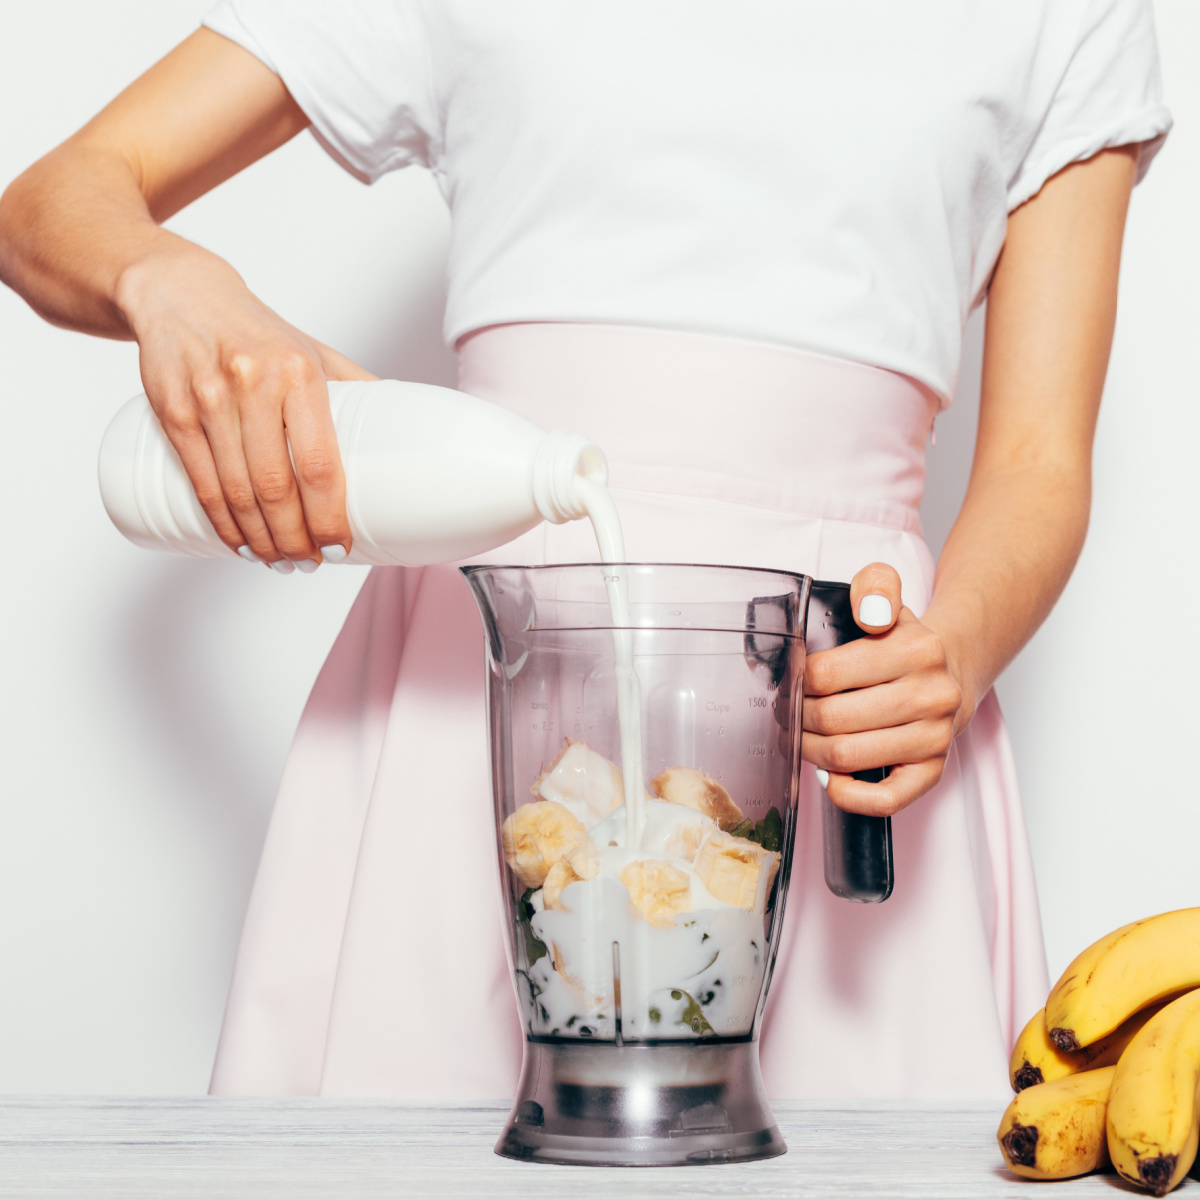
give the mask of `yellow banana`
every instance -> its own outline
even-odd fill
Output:
[[[651,788],[655,797],[696,810],[716,821],[722,830],[729,831],[743,821],[744,815],[723,786],[697,769],[684,767],[671,767],[652,780]]]
[[[1100,1039],[1147,1005],[1183,990],[1200,986],[1200,907],[1165,913],[1130,924],[1107,935],[1076,957],[1052,989],[1044,1011],[1047,1034],[1058,1050],[1074,1052]]]
[[[598,851],[589,837],[579,842],[562,858],[557,861],[546,874],[542,889],[543,906],[547,909],[567,909],[561,898],[565,888],[573,882],[594,880],[599,873],[600,865]]]
[[[627,864],[621,871],[619,878],[629,894],[634,914],[657,927],[668,928],[674,926],[676,914],[690,911],[691,899],[690,879],[686,873],[669,863],[661,860],[638,860]]]
[[[1105,1111],[1115,1067],[1105,1067],[1071,1075],[1024,1089],[1013,1100],[1004,1114],[997,1133],[998,1142],[1006,1163],[1015,1174],[1032,1179],[1059,1179],[1088,1173],[1106,1165],[1108,1161],[1105,1133]]]
[[[562,804],[589,828],[625,803],[623,779],[620,769],[579,740],[565,738],[559,754],[549,767],[539,774],[531,790],[537,798]]]
[[[694,871],[713,896],[727,904],[738,905],[751,911],[763,912],[779,863],[780,854],[764,849],[754,842],[725,833],[712,830],[701,843],[695,858]]]
[[[1107,1120],[1107,1139],[1113,1165],[1123,1177],[1151,1190],[1156,1196],[1163,1196],[1183,1179],[1195,1160],[1200,1129],[1200,988],[1169,1003],[1134,1037],[1115,1068]]]
[[[1026,1088],[1083,1071],[1114,1065],[1133,1037],[1167,1001],[1161,1001],[1136,1013],[1111,1033],[1078,1051],[1070,1052],[1060,1051],[1047,1036],[1043,1008],[1030,1020],[1016,1041],[1010,1059],[1010,1084],[1017,1093]]]
[[[523,804],[507,817],[501,828],[502,849],[506,861],[525,888],[540,888],[552,867],[583,842],[591,842],[584,826],[565,806],[553,801],[540,801]]]

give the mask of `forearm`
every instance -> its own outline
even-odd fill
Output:
[[[0,198],[0,279],[20,294],[42,317],[68,328],[115,338],[136,336],[130,306],[155,288],[147,279],[164,266],[179,278],[197,273],[212,285],[241,287],[241,280],[222,259],[160,228],[158,223],[297,134],[308,122],[277,76],[243,48],[202,28],[155,65],[69,140],[29,168]]]
[[[1082,548],[1090,511],[1092,443],[1114,327],[1122,231],[1137,160],[1136,148],[1123,147],[1067,169],[1010,217],[1008,235],[989,293],[977,448],[966,500],[939,562],[933,600],[923,620],[944,638],[948,660],[965,694],[956,728],[961,729],[989,687],[1041,624],[1064,588]]]
[[[140,265],[162,256],[215,256],[160,228],[153,218],[131,167],[118,153],[67,143],[27,170],[0,196],[0,279],[17,292],[45,319],[64,327],[106,337],[126,339],[133,337],[127,300]]]
[[[956,722],[956,733],[967,724],[983,696],[1041,624],[1065,587],[1083,546],[1088,523],[1091,483],[1087,459],[1073,463],[1040,463],[974,477],[962,509],[940,557],[931,604],[921,619],[944,639],[949,667],[963,689],[963,704]]]

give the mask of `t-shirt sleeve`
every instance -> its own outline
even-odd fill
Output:
[[[1089,0],[1077,36],[1055,70],[1058,77],[1048,104],[1007,191],[1009,211],[1034,195],[1051,176],[1072,163],[1088,159],[1106,148],[1139,143],[1140,149],[1137,182],[1142,179],[1171,127],[1172,119],[1162,100],[1162,84],[1151,0]]]
[[[278,74],[311,123],[315,137],[337,162],[362,181],[371,183],[387,172],[413,164],[430,165],[435,109],[432,99],[428,49],[418,4],[409,0],[223,0],[203,18],[203,25],[243,46]]]

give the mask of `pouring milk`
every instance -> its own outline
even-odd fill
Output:
[[[759,831],[697,763],[678,764],[656,777],[647,796],[641,737],[641,705],[627,577],[619,570],[604,574],[612,622],[621,768],[579,742],[569,743],[535,782],[538,800],[518,806],[501,829],[506,861],[525,889],[522,905],[533,951],[524,979],[530,1033],[619,1039],[624,1036],[671,1038],[750,1033],[767,956],[763,917],[779,863],[782,826]],[[330,402],[347,481],[347,513],[354,539],[348,562],[416,566],[464,559],[504,544],[542,522],[590,518],[603,564],[625,562],[623,537],[601,450],[582,436],[559,431],[546,433],[508,410],[451,389],[393,381],[329,383]],[[204,557],[234,556],[216,535],[144,395],[123,406],[106,431],[98,464],[102,497],[112,521],[138,545]]]

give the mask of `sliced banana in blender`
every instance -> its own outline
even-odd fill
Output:
[[[563,805],[550,801],[537,801],[520,805],[504,822],[501,828],[502,849],[506,861],[526,888],[542,887],[551,868],[568,854],[575,846],[588,839],[585,826]]]
[[[669,857],[692,863],[701,845],[710,832],[715,832],[715,826],[711,819],[697,814],[688,820],[677,824],[666,837],[663,844],[665,851]]]
[[[697,852],[693,870],[717,900],[753,911],[762,911],[779,865],[779,854],[765,849],[753,842],[724,833],[714,831],[707,836]]]
[[[539,775],[532,788],[534,794],[545,800],[563,804],[589,827],[606,817],[625,802],[623,779],[620,769],[581,740],[565,738],[561,751],[552,764]]]
[[[667,862],[659,860],[639,860],[627,864],[620,872],[620,880],[628,892],[635,914],[656,927],[668,927],[673,926],[675,915],[691,910],[691,883],[687,873]]]
[[[585,834],[584,840],[576,845],[562,858],[552,866],[546,876],[542,892],[543,903],[546,909],[567,909],[561,898],[563,890],[572,883],[596,879],[600,870],[600,858],[595,846]]]
[[[724,830],[732,829],[744,819],[744,815],[723,786],[698,769],[685,767],[671,767],[651,781],[652,793],[660,799],[694,809],[713,819]]]

